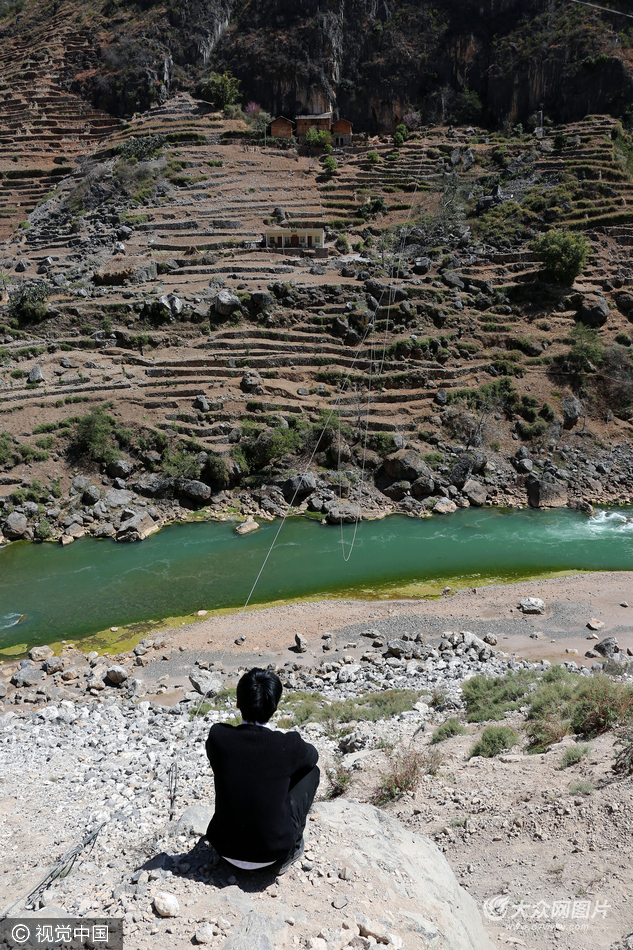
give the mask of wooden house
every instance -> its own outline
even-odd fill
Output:
[[[280,139],[290,139],[293,134],[293,122],[285,117],[281,116],[271,121],[271,136]]]
[[[313,128],[319,131],[330,131],[332,123],[332,111],[326,113],[311,115],[299,115],[295,117],[297,140],[303,143],[309,130]]]
[[[331,130],[334,146],[352,146],[352,123],[345,119],[340,118],[333,123]]]

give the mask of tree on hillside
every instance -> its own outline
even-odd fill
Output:
[[[223,109],[227,106],[234,104],[240,100],[240,81],[233,76],[227,71],[223,73],[212,72],[201,80],[198,86],[198,93],[203,99],[216,105],[219,109]]]
[[[589,251],[589,246],[583,235],[568,231],[558,230],[553,230],[540,236],[532,245],[543,264],[546,275],[552,281],[566,285],[571,285],[583,268]]]

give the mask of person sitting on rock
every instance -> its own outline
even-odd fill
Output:
[[[219,855],[231,864],[243,870],[255,870],[276,864],[280,865],[278,873],[284,873],[303,853],[305,824],[319,784],[318,751],[295,732],[280,733],[268,723],[277,709],[283,688],[280,679],[272,672],[255,667],[244,674],[237,684],[236,702],[244,720],[237,728],[221,722],[211,727],[206,743],[206,751],[214,775],[215,793],[215,811],[207,830],[207,837]]]

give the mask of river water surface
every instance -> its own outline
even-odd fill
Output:
[[[446,583],[454,587],[506,582],[568,571],[633,570],[633,510],[601,511],[592,517],[565,508],[548,511],[483,509],[468,508],[447,517],[421,519],[393,516],[381,521],[360,523],[353,552],[348,562],[342,558],[341,530],[304,519],[288,519],[256,588],[253,604],[316,596],[373,597],[438,593]],[[112,626],[190,614],[198,610],[241,606],[250,590],[279,526],[277,522],[263,524],[260,530],[245,537],[236,536],[233,523],[212,522],[169,526],[138,545],[82,538],[70,545],[15,543],[0,551],[0,649],[84,637]],[[343,528],[347,554],[354,526]]]

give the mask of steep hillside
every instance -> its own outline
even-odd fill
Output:
[[[32,153],[22,152],[18,135],[7,145],[5,160],[24,177],[3,177],[2,197],[8,236],[0,256],[7,299],[0,324],[0,484],[4,485],[4,536],[50,534],[70,539],[86,531],[123,540],[197,509],[267,517],[283,514],[290,503],[317,518],[354,520],[396,510],[420,517],[474,504],[587,505],[633,497],[633,184],[630,174],[632,139],[611,117],[596,117],[558,128],[541,139],[525,134],[488,136],[484,131],[442,126],[412,136],[397,149],[387,140],[370,140],[369,147],[336,152],[338,167],[327,175],[323,157],[262,145],[241,119],[229,120],[184,93],[115,129],[97,150],[56,166],[59,139],[32,136]],[[285,229],[321,225],[325,233],[325,258],[312,250],[281,253],[262,246],[261,235],[268,223],[280,221]],[[547,271],[534,245],[539,235],[573,235],[565,254],[582,252],[570,276]],[[39,205],[23,184],[53,155],[51,167],[62,170]],[[311,466],[311,475],[304,484],[292,475]],[[15,228],[15,214],[34,209]]]
[[[356,131],[391,131],[404,114],[418,112],[421,121],[454,120],[524,123],[541,107],[552,121],[570,121],[591,113],[620,114],[628,109],[633,89],[630,20],[617,14],[550,0],[442,0],[436,4],[389,0],[103,0],[45,3],[41,0],[2,0],[0,7],[0,54],[5,61],[3,80],[11,87],[28,46],[29,57],[51,62],[51,73],[57,85],[86,99],[96,107],[122,117],[150,107],[177,90],[190,90],[209,69],[228,69],[241,80],[244,100],[255,100],[274,115],[326,109],[331,105],[354,122]]]

